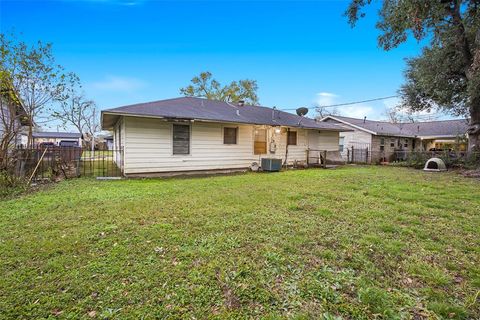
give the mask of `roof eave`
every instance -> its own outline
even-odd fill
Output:
[[[323,121],[327,119],[331,119],[350,126],[362,131],[364,131],[373,135],[379,135],[375,132],[362,127],[356,125],[351,123],[337,118],[333,116],[327,116],[323,118],[319,121]],[[354,131],[353,129],[352,131]]]
[[[183,120],[198,121],[214,123],[231,123],[236,124],[259,125],[278,126],[300,128],[312,130],[326,131],[341,132],[350,131],[354,131],[349,129],[341,128],[329,128],[308,126],[300,125],[302,124],[296,126],[292,125],[279,124],[261,123],[260,122],[256,123],[241,121],[236,121],[220,120],[201,118],[170,117],[161,116],[155,115],[145,115],[133,113],[117,112],[107,110],[103,110],[101,114],[101,121],[103,130],[109,130],[113,127],[104,125],[104,115],[121,116],[135,117],[144,118],[149,118],[169,120]]]

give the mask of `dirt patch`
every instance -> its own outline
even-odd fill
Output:
[[[221,279],[220,271],[218,268],[215,272],[215,274],[216,278],[222,290],[223,295],[225,300],[225,306],[229,309],[237,309],[241,306],[240,299],[236,296],[231,288]]]

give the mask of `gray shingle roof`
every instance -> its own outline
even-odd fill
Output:
[[[410,137],[421,136],[434,136],[438,137],[445,136],[453,136],[464,135],[468,128],[468,121],[465,119],[445,120],[439,121],[421,122],[409,123],[393,123],[382,121],[367,120],[347,117],[339,116],[333,116],[332,118],[343,121],[373,132],[378,135],[406,136]]]
[[[469,126],[468,120],[464,119],[456,119],[454,120],[435,121],[429,122],[407,123],[405,125],[411,133],[420,136],[456,136],[463,135],[466,133]]]
[[[158,117],[170,119],[190,119],[210,121],[265,125],[298,127],[312,129],[338,131],[345,131],[345,129],[335,124],[331,124],[318,121],[305,117],[300,117],[296,115],[282,111],[260,106],[255,106],[247,105],[241,106],[221,101],[217,101],[193,97],[183,97],[171,99],[130,105],[102,111],[102,126],[105,130],[112,125],[106,119],[105,115],[116,114],[120,115],[145,116]]]
[[[60,138],[73,139],[77,139],[81,137],[81,134],[79,133],[59,132],[35,132],[31,135],[35,138]]]

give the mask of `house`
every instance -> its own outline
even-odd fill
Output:
[[[109,135],[104,138],[107,151],[108,150],[113,150],[114,148],[113,135]]]
[[[352,148],[360,151],[365,150],[360,156],[363,158],[367,158],[366,162],[384,160],[391,160],[394,154],[398,155],[402,152],[417,151],[426,151],[434,149],[452,149],[457,148],[464,151],[466,147],[466,132],[468,128],[468,121],[464,119],[449,120],[425,122],[403,123],[392,123],[384,121],[377,121],[338,116],[327,116],[321,120],[322,122],[341,125],[354,131],[340,133],[340,140],[339,149],[344,157],[352,152]]]
[[[263,157],[277,158],[290,165],[297,163],[307,163],[308,150],[319,150],[338,151],[339,132],[346,130],[335,124],[325,123],[267,107],[246,105],[241,102],[236,104],[193,97],[182,97],[172,99],[136,104],[102,111],[102,129],[113,131],[114,149],[122,151],[116,152],[115,161],[123,161],[122,165],[125,175],[152,175],[156,173],[229,170],[249,168],[255,161],[258,165]]]
[[[9,145],[18,145],[26,142],[26,137],[27,127],[30,122],[25,109],[21,101],[13,89],[9,86],[7,81],[2,81],[0,91],[0,143],[6,143]]]
[[[46,144],[44,143],[52,144],[56,146],[71,147],[82,147],[82,136],[80,133],[58,132],[34,132],[32,135],[33,141],[33,145],[37,146],[41,144]]]

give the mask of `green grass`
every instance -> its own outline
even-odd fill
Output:
[[[122,172],[115,162],[111,159],[107,159],[100,161],[80,161],[80,165],[79,172],[81,177],[118,177],[122,176]]]
[[[479,319],[480,313],[480,182],[450,173],[434,174],[402,168],[378,167],[347,167],[334,170],[310,170],[204,178],[153,180],[98,181],[91,179],[68,180],[43,191],[0,203],[0,318],[132,318],[242,318],[401,319]]]
[[[82,153],[81,157],[84,159],[89,159],[100,160],[104,158],[107,158],[112,159],[114,155],[113,150],[99,150],[95,151],[87,150],[83,150]]]

